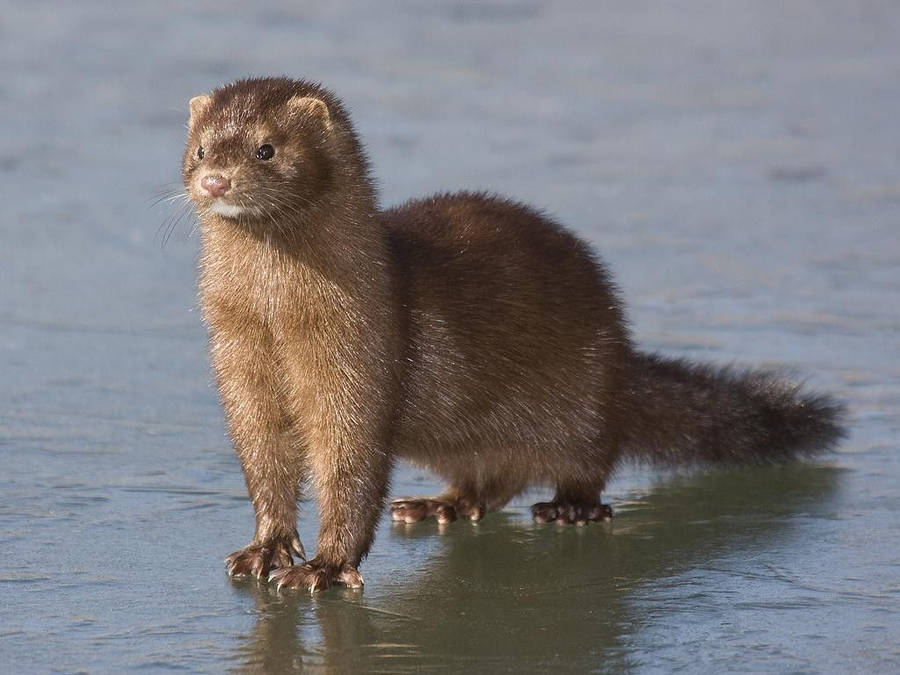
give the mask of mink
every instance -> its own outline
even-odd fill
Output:
[[[489,193],[443,193],[381,210],[366,154],[341,101],[318,83],[284,78],[243,79],[192,99],[182,178],[198,214],[202,241],[199,288],[214,370],[231,440],[239,457],[257,520],[252,542],[226,558],[228,574],[267,577],[280,586],[321,590],[334,584],[361,587],[360,562],[368,552],[387,495],[392,467],[401,458],[428,469],[448,483],[439,497],[397,499],[389,505],[394,521],[481,519],[533,484],[554,488],[554,498],[531,507],[535,521],[579,525],[613,516],[599,497],[615,467],[628,460],[663,465],[741,465],[782,461],[827,450],[842,437],[842,406],[831,397],[809,393],[769,372],[721,369],[639,352],[632,344],[618,291],[601,261],[587,244],[539,210]],[[317,495],[320,523],[317,553],[307,560],[296,529],[298,499],[305,484]]]

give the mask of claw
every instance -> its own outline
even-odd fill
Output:
[[[280,568],[270,572],[267,578],[268,582],[276,581],[276,591],[280,591],[284,584],[284,578],[287,570],[291,568]]]
[[[342,584],[350,588],[361,588],[364,584],[363,576],[354,568],[347,566],[345,566],[339,575],[337,581]]]

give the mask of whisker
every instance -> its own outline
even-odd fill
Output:
[[[163,222],[157,230],[156,236],[159,236],[162,230],[161,244],[161,248],[165,247],[176,229],[185,219],[194,215],[193,205],[187,198],[176,205],[175,212],[169,215]],[[193,230],[193,224],[191,230]]]

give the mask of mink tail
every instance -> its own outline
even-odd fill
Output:
[[[747,371],[696,364],[683,360],[636,352],[630,356],[631,377],[623,445],[623,459],[672,466],[711,464],[723,466],[772,463],[820,453],[835,445],[844,435],[842,424],[844,406],[829,396],[809,393],[769,372]]]

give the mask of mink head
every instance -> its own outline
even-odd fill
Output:
[[[316,84],[283,78],[241,80],[190,100],[189,134],[182,169],[184,183],[201,216],[212,214],[239,221],[280,222],[299,219],[336,195],[356,192],[347,182],[368,185],[366,161],[347,116],[340,103],[330,92]]]

